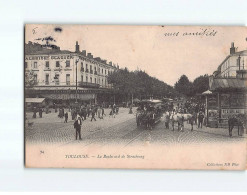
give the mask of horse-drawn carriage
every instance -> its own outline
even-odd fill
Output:
[[[138,127],[144,127],[152,129],[155,124],[160,121],[162,114],[161,106],[162,102],[163,101],[157,100],[143,100],[138,103],[138,105],[136,117],[136,122]]]

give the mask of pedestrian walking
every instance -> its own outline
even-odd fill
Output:
[[[98,118],[101,119],[104,117],[102,115],[101,117],[102,109],[101,108],[98,108],[97,113]]]
[[[104,107],[102,105],[102,117],[105,116],[106,116],[106,115],[104,111]]]
[[[65,119],[64,123],[67,123],[68,119],[68,112],[66,112],[65,115]]]
[[[39,117],[42,118],[43,109],[41,108],[39,108]]]
[[[57,113],[57,106],[54,102],[54,105],[55,113]]]
[[[78,136],[79,140],[81,140],[81,129],[82,121],[80,117],[78,115],[77,121],[76,119],[74,123],[74,127],[76,130],[76,141]]]
[[[33,109],[33,118],[37,118],[36,117],[37,110],[35,106]]]
[[[71,115],[73,121],[74,119],[74,109],[72,107],[71,111]]]
[[[83,112],[83,116],[84,120],[86,120],[87,114],[87,110],[84,106],[82,110]]]
[[[200,111],[198,117],[198,128],[201,127],[202,128],[203,121],[204,117],[204,115],[202,111]]]
[[[91,113],[92,117],[91,118],[91,123],[93,119],[96,121],[95,114],[96,114],[96,110],[94,109],[93,108],[91,112],[93,113]]]
[[[90,107],[87,109],[87,112],[88,118],[91,112],[91,108]]]
[[[65,113],[64,108],[61,109],[62,111],[61,115],[63,119]]]
[[[132,107],[132,105],[130,105],[129,110],[129,114],[133,114]],[[146,111],[146,107],[144,107],[144,111]]]
[[[49,112],[49,107],[47,105],[45,110],[46,114],[50,113]]]
[[[165,125],[166,129],[169,129],[170,113],[168,112],[166,112],[165,117]]]

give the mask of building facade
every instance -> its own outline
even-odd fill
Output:
[[[238,71],[246,70],[247,60],[247,50],[236,52],[236,47],[235,49],[234,43],[231,44],[230,53],[223,61],[218,67],[218,68],[214,73],[213,75],[216,77],[227,78],[236,78],[237,74],[237,70]]]
[[[103,60],[99,57],[94,58],[92,54],[85,51],[86,50],[80,51],[78,43],[77,41],[75,47],[75,52],[65,50],[61,50],[58,48],[45,49],[40,46],[40,49],[30,49],[34,44],[30,42],[25,46],[29,49],[25,49],[25,74],[32,75],[35,84],[26,95],[29,96],[37,96],[46,98],[48,104],[59,102],[64,104],[68,104],[68,102],[74,102],[76,99],[79,103],[84,101],[96,103],[100,97],[107,93],[111,93],[112,85],[108,83],[108,75],[117,70],[119,66],[105,60]],[[36,43],[36,48],[39,47]],[[76,82],[77,84],[77,91],[76,88]]]
[[[230,49],[230,54],[226,57],[213,74],[213,75],[209,77],[209,89],[213,94],[208,95],[207,109],[207,113],[209,125],[211,121],[217,121],[217,126],[222,127],[226,127],[228,126],[227,122],[229,117],[233,116],[231,115],[246,114],[247,112],[247,89],[246,91],[247,83],[247,70],[245,64],[247,64],[247,50],[237,52],[233,42]]]

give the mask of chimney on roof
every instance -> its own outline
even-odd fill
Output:
[[[75,50],[75,52],[79,53],[80,51],[78,43],[78,41],[76,41]]]
[[[90,52],[89,54],[88,52],[87,57],[92,58],[93,58],[93,56]]]
[[[112,66],[112,61],[111,62],[110,60],[109,65]]]
[[[85,56],[86,56],[86,50],[82,50],[82,55]]]
[[[234,46],[234,42],[231,43],[230,54],[235,54],[236,48]]]

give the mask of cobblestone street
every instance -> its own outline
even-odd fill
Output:
[[[157,124],[154,129],[150,130],[139,128],[136,127],[135,114],[128,114],[128,109],[124,108],[120,108],[119,114],[114,118],[109,116],[110,109],[105,110],[106,115],[103,120],[96,117],[97,121],[90,121],[90,117],[83,121],[81,133],[82,133],[82,140],[75,140],[75,131],[70,113],[68,123],[64,123],[64,119],[58,118],[57,113],[43,114],[43,118],[32,119],[32,113],[27,113],[27,120],[29,123],[33,123],[32,127],[26,126],[25,135],[27,143],[35,143],[58,144],[62,147],[66,147],[66,145],[74,144],[78,144],[82,146],[86,146],[95,143],[98,145],[103,146],[111,144],[127,146],[138,144],[143,145],[147,143],[152,144],[178,144],[182,143],[191,144],[200,144],[214,142],[223,142],[244,141],[244,136],[238,138],[236,127],[233,131],[233,137],[229,138],[228,129],[214,128],[198,128],[194,124],[194,131],[190,131],[190,125],[186,122],[184,123],[185,127],[183,132],[177,130],[177,126],[175,126],[175,130],[173,132],[170,124],[170,129],[166,129],[163,119]]]

